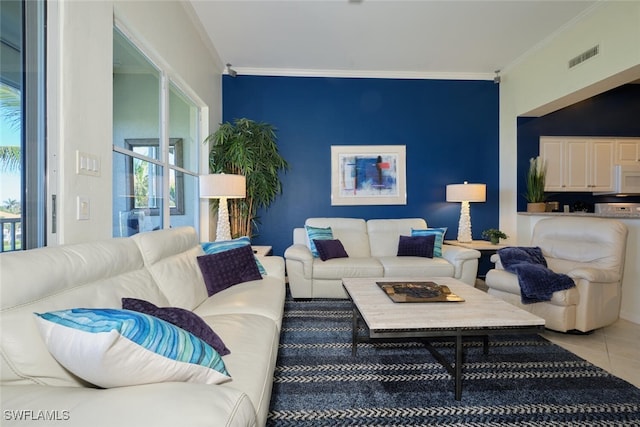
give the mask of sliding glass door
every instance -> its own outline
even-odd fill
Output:
[[[45,89],[44,85],[45,7],[45,1],[1,0],[0,5],[0,222],[2,230],[2,242],[0,252],[38,247],[45,244],[46,223],[45,218],[45,181],[46,177],[45,154]]]

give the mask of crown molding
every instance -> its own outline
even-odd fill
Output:
[[[270,76],[293,77],[325,77],[348,78],[414,79],[447,80],[488,80],[493,81],[496,73],[467,73],[445,72],[429,72],[366,70],[343,70],[327,69],[323,70],[303,69],[265,68],[237,67],[233,66],[238,75]],[[227,69],[222,74],[228,74]]]

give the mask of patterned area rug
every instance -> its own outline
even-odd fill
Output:
[[[491,337],[488,356],[483,353],[481,342],[465,342],[462,401],[455,401],[453,380],[422,344],[417,342],[359,344],[356,358],[351,356],[351,305],[347,300],[294,301],[287,299],[268,422],[269,426],[403,425],[514,426],[640,426],[640,389],[612,375],[537,335]],[[454,348],[450,342],[438,342],[433,345],[450,361],[454,360]]]

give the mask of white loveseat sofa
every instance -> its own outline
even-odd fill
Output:
[[[2,425],[129,426],[265,426],[268,412],[284,307],[285,291],[284,260],[280,257],[259,258],[267,273],[262,279],[240,283],[208,297],[196,257],[204,254],[195,230],[187,227],[138,234],[126,238],[0,254],[1,324],[1,389],[3,417]],[[34,313],[73,308],[122,308],[121,297],[143,299],[161,307],[172,306],[192,310],[210,325],[231,352],[222,358],[231,377],[230,381],[216,385],[188,382],[166,382],[102,389],[92,386],[65,369],[51,356],[37,329]]]
[[[342,278],[353,277],[454,277],[474,287],[480,251],[444,244],[442,248],[442,257],[431,258],[408,256],[397,256],[400,235],[411,236],[412,229],[421,230],[427,229],[427,222],[421,218],[389,219],[372,219],[367,221],[357,218],[308,218],[305,222],[306,226],[322,228],[331,227],[333,237],[341,242],[348,254],[348,258],[335,258],[324,261],[312,255],[309,239],[305,228],[295,228],[293,232],[293,244],[287,248],[284,254],[290,291],[293,298],[348,298],[342,286]]]
[[[543,219],[535,224],[530,244],[531,247],[539,247],[549,269],[556,273],[567,274],[576,285],[566,290],[560,290],[552,293],[551,300],[526,304],[522,304],[521,291],[518,276],[505,270],[497,253],[490,258],[496,266],[487,273],[486,282],[489,293],[525,310],[545,319],[546,328],[561,332],[573,331],[588,332],[615,322],[619,316],[622,295],[621,286],[624,267],[628,229],[622,222],[612,219],[581,217],[553,217]]]

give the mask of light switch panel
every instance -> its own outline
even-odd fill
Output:
[[[94,155],[78,151],[76,151],[76,173],[80,175],[100,176],[100,161],[97,155]]]

